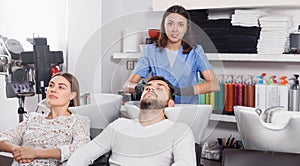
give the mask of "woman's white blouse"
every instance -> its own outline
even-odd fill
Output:
[[[72,114],[71,116],[60,116],[54,119],[46,119],[46,115],[34,112],[30,113],[28,118],[15,127],[10,129],[5,132],[0,134],[0,141],[7,140],[14,144],[22,146],[26,146],[43,149],[50,148],[56,148],[60,149],[61,153],[61,160],[51,159],[36,159],[30,164],[35,166],[48,165],[54,166],[55,165],[59,165],[64,162],[70,157],[74,150],[90,141],[90,122],[88,118],[83,116],[77,115]],[[18,162],[14,161],[13,165],[20,165]]]

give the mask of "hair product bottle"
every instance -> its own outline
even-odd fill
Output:
[[[266,75],[266,73],[262,73],[262,75],[256,77],[259,79],[256,85],[255,86],[255,107],[257,108],[266,109],[266,86],[264,78]]]
[[[224,92],[225,94],[224,89],[225,91],[224,87],[225,89],[224,84],[224,75],[217,75],[217,78],[219,82],[220,90],[221,91],[215,92],[215,111],[218,113],[222,113],[224,109]]]
[[[249,82],[247,82],[247,91],[248,95],[247,104],[248,107],[255,107],[255,95],[256,97],[255,90],[255,84],[253,80],[253,77],[250,77]]]
[[[242,82],[243,84],[242,77],[241,75],[240,75],[236,77],[235,82],[235,105],[239,105],[239,106],[243,105],[243,87]]]
[[[235,82],[234,84],[232,76],[227,76],[225,83],[225,100],[224,113],[227,114],[231,114],[235,113],[233,111],[233,107],[235,103]]]
[[[248,85],[247,83],[250,78],[250,76],[248,75],[246,76],[244,76],[243,79],[242,87],[243,91],[243,99],[242,106],[248,106],[248,100],[249,96],[248,91]]]
[[[288,81],[286,80],[287,78],[287,76],[283,76],[281,77],[280,78],[280,85],[278,87],[279,104],[279,106],[283,106],[285,110],[288,110],[288,96],[289,90]]]
[[[206,94],[200,94],[198,95],[199,97],[199,104],[206,104]],[[197,76],[198,74],[198,84],[201,84],[205,82],[205,80],[200,77],[200,73],[198,72]]]
[[[300,90],[298,77],[300,76],[298,74],[294,74],[294,77],[289,79],[292,80],[293,80],[293,84],[291,86],[289,90],[289,111],[300,111]]]
[[[274,75],[269,77],[269,83],[270,84],[266,85],[266,108],[277,106],[279,106],[279,100],[278,91],[278,87],[277,83],[276,76],[275,77]]]

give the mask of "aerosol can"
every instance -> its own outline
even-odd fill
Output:
[[[294,77],[289,79],[292,80],[293,80],[293,84],[290,86],[289,93],[289,111],[300,111],[300,89],[298,77],[300,76],[298,74],[294,74]]]

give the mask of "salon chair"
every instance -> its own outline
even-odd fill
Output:
[[[235,149],[224,149],[223,154],[222,162],[222,166],[299,166],[300,164],[300,154],[294,153],[279,152],[263,151],[255,150]]]

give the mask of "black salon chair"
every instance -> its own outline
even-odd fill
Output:
[[[107,153],[101,156],[93,162],[94,163],[89,166],[109,166],[109,158],[111,154],[111,152],[110,152],[108,153]],[[200,163],[201,154],[202,150],[202,146],[196,143],[195,146],[195,150],[196,156],[197,166],[203,166]]]
[[[222,162],[222,166],[299,166],[300,164],[300,154],[292,153],[275,152],[265,151],[250,150],[238,149],[224,149],[223,154]]]

